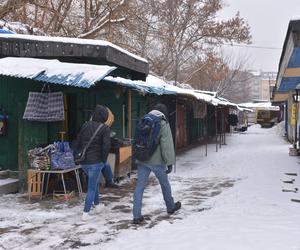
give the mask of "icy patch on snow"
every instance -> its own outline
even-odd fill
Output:
[[[12,183],[17,182],[18,182],[18,179],[8,178],[4,179],[0,179],[0,186]]]

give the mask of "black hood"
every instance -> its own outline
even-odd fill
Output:
[[[169,114],[167,106],[165,104],[159,103],[160,104],[156,104],[153,108],[153,110],[157,110],[164,114],[165,118],[166,118],[168,122],[169,118]]]
[[[92,121],[94,121],[104,123],[107,121],[108,117],[108,111],[106,107],[101,105],[97,105],[95,108],[95,109],[92,116]]]

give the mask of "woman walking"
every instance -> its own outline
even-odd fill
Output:
[[[78,138],[77,138],[75,147],[82,149],[90,142],[89,146],[86,149],[85,156],[84,160],[80,163],[82,168],[84,172],[88,177],[88,187],[87,194],[85,200],[84,208],[82,216],[82,220],[86,221],[90,218],[90,214],[91,207],[97,213],[101,211],[99,204],[100,203],[99,196],[99,186],[101,170],[104,168],[104,164],[106,163],[110,148],[110,129],[105,123],[109,118],[110,113],[106,107],[101,105],[97,105],[93,113],[91,120],[85,123],[80,131]],[[90,139],[95,134],[93,140]]]

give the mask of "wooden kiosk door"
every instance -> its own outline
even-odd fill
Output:
[[[178,104],[177,107],[176,132],[176,148],[182,148],[186,146],[187,144],[187,122],[186,107],[182,105]]]

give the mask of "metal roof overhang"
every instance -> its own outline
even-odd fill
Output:
[[[42,58],[48,59],[51,58],[62,58],[66,59],[75,58],[80,58],[85,63],[92,59],[114,65],[118,67],[123,67],[131,71],[138,73],[137,79],[144,79],[149,72],[149,64],[147,60],[128,51],[116,45],[109,42],[95,39],[86,39],[63,37],[37,36],[35,35],[10,34],[0,34],[0,57],[19,57]]]
[[[64,63],[57,60],[48,60],[44,59],[11,57],[8,57],[0,59],[0,75],[2,75],[20,78],[25,78],[34,80],[63,85],[75,87],[89,88],[95,84],[95,82],[102,80],[105,77],[111,72],[117,68],[113,66],[99,65],[82,64],[70,63]]]
[[[275,92],[274,95],[273,99],[271,101],[272,103],[283,102],[287,101],[289,97],[289,93],[284,92],[284,93],[279,92]]]
[[[172,94],[175,95],[176,93],[177,92],[173,91],[167,89],[162,86],[152,86],[145,83],[147,82],[139,81],[135,81],[128,79],[127,79],[120,77],[114,77],[108,76],[103,79],[111,83],[132,89],[133,89],[139,92],[144,93],[160,95],[168,95]]]
[[[300,83],[300,39],[299,34],[300,36],[300,20],[291,20],[288,28],[280,60],[276,86],[277,91],[282,93],[290,91],[290,90],[294,90],[296,86]]]
[[[161,79],[151,75],[148,75],[146,82],[142,81],[136,81],[119,77],[115,77],[109,76],[105,77],[104,80],[114,84],[133,89],[140,92],[145,94],[168,95],[175,95],[179,97],[186,98],[196,101],[203,102],[210,104],[214,106],[227,106],[232,107],[237,109],[239,108],[237,104],[229,102],[229,101],[223,98],[213,96],[211,93],[205,93],[201,91],[193,89],[186,89],[175,86],[168,84]]]
[[[292,52],[287,60],[288,60],[288,62],[285,68],[281,69],[281,75],[279,84],[278,88],[278,92],[286,92],[290,90],[294,90],[296,86],[300,83],[300,47],[297,47],[292,50]]]

